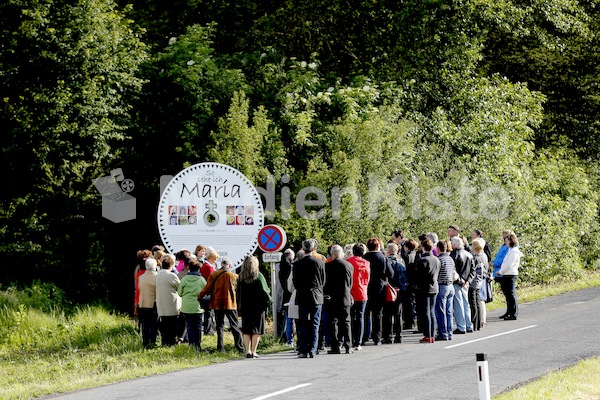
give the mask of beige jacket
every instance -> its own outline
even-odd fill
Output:
[[[177,275],[165,269],[161,269],[156,277],[156,299],[158,316],[177,316],[181,307],[181,298],[178,294],[178,290],[180,283],[180,281]]]
[[[138,285],[140,297],[139,300],[139,308],[153,308],[156,300],[156,279],[157,273],[154,271],[147,271],[141,275],[138,280]]]

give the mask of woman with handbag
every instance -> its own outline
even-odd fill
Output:
[[[241,330],[243,334],[244,343],[247,353],[246,358],[258,358],[257,349],[260,338],[265,332],[265,313],[271,301],[270,291],[265,278],[259,270],[259,263],[257,258],[253,256],[247,256],[242,265],[237,288],[238,292],[238,311],[242,318],[242,323]]]

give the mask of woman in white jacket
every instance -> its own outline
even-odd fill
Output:
[[[516,282],[521,258],[523,254],[518,247],[518,239],[515,234],[512,232],[505,236],[505,243],[509,249],[498,272],[502,277],[500,282],[503,293],[506,299],[507,307],[507,311],[501,318],[508,320],[516,320],[518,316],[518,305],[516,289]]]

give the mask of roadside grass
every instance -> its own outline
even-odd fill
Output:
[[[144,349],[135,322],[126,316],[113,313],[100,306],[62,307],[55,298],[57,289],[45,284],[37,284],[21,291],[11,288],[0,292],[0,399],[27,399],[99,386],[125,380],[169,372],[242,358],[234,348],[232,335],[227,331],[224,342],[227,353],[216,352],[216,336],[203,336],[202,341],[203,351],[199,352],[184,344],[166,348]],[[274,338],[271,332],[261,338],[258,351],[263,354],[282,351],[289,348]]]
[[[493,397],[494,400],[522,400],[545,399],[567,399],[588,400],[600,398],[600,357],[582,361],[574,366],[563,370],[553,372],[540,379],[511,391]]]
[[[185,344],[167,348],[144,349],[136,323],[127,316],[116,314],[100,306],[86,306],[74,307],[68,303],[60,291],[51,285],[36,283],[30,287],[19,290],[12,288],[0,291],[0,399],[27,399],[99,386],[115,382],[217,363],[245,357],[234,350],[232,336],[226,332],[225,340],[226,354],[216,353],[216,336],[202,336],[203,351],[199,353]],[[521,285],[518,289],[519,301],[523,303],[567,292],[600,285],[600,273],[586,273],[576,281],[558,283],[550,285],[530,287]],[[272,330],[260,339],[259,352],[263,354],[279,352],[290,348],[273,337]],[[487,308],[491,310],[504,307],[505,303],[500,290],[496,286],[494,302],[488,303]],[[595,386],[589,393],[600,393]],[[564,385],[563,381],[556,381],[556,385]]]

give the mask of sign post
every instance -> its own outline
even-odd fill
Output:
[[[278,335],[278,329],[277,306],[279,301],[276,289],[277,285],[276,265],[281,259],[282,253],[278,253],[286,244],[287,240],[287,236],[284,230],[279,225],[266,225],[258,233],[258,247],[266,253],[263,256],[263,262],[269,262],[271,267],[271,278],[272,300],[273,298],[272,308],[274,335],[277,339]]]

